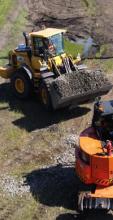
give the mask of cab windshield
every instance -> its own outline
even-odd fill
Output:
[[[57,34],[53,36],[52,35],[49,39],[50,43],[52,43],[55,48],[55,51],[56,55],[59,55],[63,53],[64,51],[64,46],[62,32],[61,34]]]
[[[101,137],[103,140],[104,141],[109,140],[113,141],[113,115],[105,115],[107,116],[103,116],[101,119],[101,124],[100,129],[101,133]]]
[[[107,115],[102,117],[101,120],[103,122],[101,122],[103,126],[109,130],[113,130],[113,115],[111,114],[112,115]]]

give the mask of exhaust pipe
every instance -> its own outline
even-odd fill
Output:
[[[24,35],[26,47],[30,46],[29,45],[29,37],[27,33],[25,32],[23,32],[23,37]]]

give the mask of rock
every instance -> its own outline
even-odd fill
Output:
[[[62,99],[63,98],[69,97],[73,95],[77,95],[84,94],[88,92],[92,92],[93,90],[97,90],[101,88],[107,84],[107,85],[109,84],[108,80],[103,74],[100,70],[93,71],[89,71],[83,70],[79,72],[78,71],[70,73],[71,74],[64,75],[59,77],[52,82],[52,85]]]
[[[29,192],[30,190],[29,186],[24,184],[24,179],[22,178],[18,180],[14,177],[7,174],[1,174],[0,177],[0,187],[3,192],[12,197],[16,196],[16,195],[21,197],[24,194]]]

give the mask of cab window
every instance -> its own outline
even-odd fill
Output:
[[[44,46],[43,39],[41,38],[35,37],[33,38],[34,52],[35,57],[36,56],[41,56],[39,55],[43,54],[44,50]]]

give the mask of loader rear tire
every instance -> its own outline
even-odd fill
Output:
[[[31,84],[30,79],[25,75],[27,74],[23,74],[18,72],[14,74],[11,79],[11,88],[15,96],[21,99],[25,99],[30,95],[31,91]]]
[[[42,82],[40,86],[39,92],[40,98],[42,104],[45,108],[45,109],[50,111],[51,109],[52,111],[52,106],[51,97],[50,97],[48,85],[45,84],[47,83]]]

